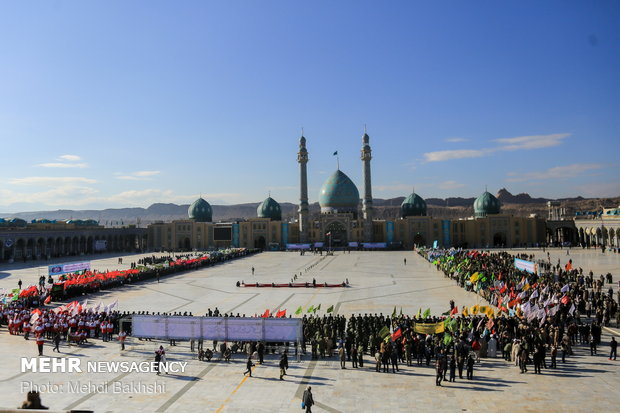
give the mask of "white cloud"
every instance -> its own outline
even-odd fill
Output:
[[[571,134],[552,134],[548,135],[537,135],[495,139],[494,142],[500,144],[500,146],[478,149],[471,149],[449,150],[424,153],[425,162],[434,162],[468,158],[475,158],[489,155],[495,152],[505,151],[526,150],[546,148],[560,145]]]
[[[70,163],[57,162],[53,163],[46,163],[38,164],[37,166],[41,167],[54,168],[86,168],[88,164],[84,163]]]
[[[42,209],[46,207],[73,207],[87,204],[88,200],[99,192],[95,189],[87,186],[71,185],[65,185],[54,187],[45,191],[29,193],[23,193],[6,190],[1,191],[0,205],[8,206],[18,204],[34,204],[36,209]]]
[[[172,190],[153,189],[131,190],[110,194],[103,194],[98,190],[89,186],[70,183],[65,184],[61,183],[43,191],[28,193],[12,191],[0,188],[0,206],[5,207],[17,206],[21,209],[40,210],[52,207],[59,208],[78,209],[88,207],[99,209],[113,207],[133,207],[138,206],[145,207],[158,202],[183,204],[197,200],[198,194],[185,195],[176,193]],[[241,201],[246,194],[236,193],[203,193],[202,197],[211,203],[223,204],[229,201],[235,203]]]
[[[504,138],[494,140],[503,145],[496,150],[510,151],[517,150],[522,150],[537,149],[556,146],[562,144],[564,139],[570,135],[565,133],[565,134],[536,135],[530,136],[524,136],[512,138]]]
[[[86,168],[88,165],[85,163],[75,163],[81,159],[81,157],[74,155],[60,155],[56,160],[60,162],[54,162],[42,163],[35,166],[41,167],[52,168]]]
[[[513,182],[536,181],[553,179],[572,178],[579,176],[590,170],[595,170],[604,168],[604,165],[598,164],[572,164],[570,165],[553,167],[544,171],[538,171],[521,173],[517,172],[509,172],[507,180],[509,182]]]
[[[445,139],[446,142],[455,143],[465,142],[469,140],[468,139],[459,137],[454,137],[456,138],[449,138]]]
[[[457,159],[469,158],[473,158],[485,156],[489,152],[486,150],[475,150],[464,149],[460,150],[447,150],[443,151],[429,152],[424,154],[425,160],[428,162],[434,162],[450,160]]]
[[[40,185],[53,186],[65,184],[75,184],[79,183],[86,184],[91,184],[96,183],[96,180],[88,178],[82,177],[34,177],[15,178],[10,180],[9,179],[9,183],[15,185]]]
[[[137,171],[129,174],[125,174],[117,173],[116,179],[125,180],[149,180],[149,178],[160,174],[162,172],[158,171]]]
[[[64,155],[60,155],[59,159],[67,161],[77,161],[81,160],[81,157],[76,155],[73,155],[68,154]]]
[[[436,185],[439,189],[447,190],[451,190],[461,188],[466,186],[465,184],[457,182],[453,180],[449,180],[440,183]]]

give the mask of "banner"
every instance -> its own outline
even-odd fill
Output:
[[[289,232],[289,226],[288,222],[282,222],[282,226],[281,233],[282,231],[281,241],[281,245],[284,244],[284,245],[288,244]]]
[[[289,250],[307,250],[311,248],[311,244],[286,244],[286,248]]]
[[[386,239],[388,244],[394,242],[394,222],[392,221],[386,221]]]
[[[239,247],[240,244],[239,239],[239,234],[240,230],[239,223],[233,223],[232,226],[232,243],[231,243],[233,247]]]
[[[414,323],[414,330],[416,333],[427,334],[439,334],[444,332],[445,327],[443,322],[439,322],[437,323]]]
[[[107,250],[107,240],[95,240],[94,243],[94,250],[97,251],[103,251]]]
[[[132,315],[132,336],[165,339],[199,339],[229,341],[245,340],[250,341],[271,341],[275,342],[292,341],[302,340],[302,318],[248,318],[224,317],[158,316]]]
[[[90,261],[80,262],[52,265],[48,266],[48,275],[52,276],[53,275],[59,275],[69,273],[73,273],[79,271],[86,271],[90,270]]]
[[[515,268],[534,274],[538,273],[538,266],[536,263],[516,258],[515,258],[514,262]]]
[[[451,221],[449,220],[442,220],[442,225],[443,243],[443,247],[447,247],[451,245],[451,235],[450,237]]]
[[[362,243],[364,249],[365,248],[369,249],[373,248],[378,249],[382,249],[387,247],[387,243],[381,242],[377,242],[375,243]]]

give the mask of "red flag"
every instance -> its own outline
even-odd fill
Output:
[[[566,304],[570,303],[570,299],[569,296],[565,295],[561,300],[561,303],[565,305],[568,305]]]
[[[455,306],[450,313],[451,317],[453,315],[457,315],[458,313],[458,306]]]
[[[261,317],[264,318],[268,318],[270,315],[270,311],[268,308],[263,314]]]
[[[396,341],[398,338],[402,336],[402,332],[400,328],[396,329],[392,335],[391,334],[392,341]]]
[[[286,315],[286,309],[282,310],[281,310],[277,312],[276,317],[277,318],[284,318]]]
[[[51,301],[51,295],[47,295],[49,296],[44,300],[44,304],[46,305],[50,303]]]

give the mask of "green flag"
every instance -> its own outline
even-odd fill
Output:
[[[317,307],[313,308],[313,313],[317,313],[315,312],[319,310],[321,305],[319,304]]]
[[[424,312],[423,317],[426,318],[427,318],[431,316],[431,312],[430,308],[427,308]]]
[[[444,345],[448,346],[452,343],[453,339],[451,335],[449,334],[444,334],[444,341],[443,339]]]
[[[417,314],[417,317],[420,318],[421,318],[422,314],[422,311],[420,307],[419,310]]]
[[[310,313],[314,311],[314,306],[312,305],[307,309],[307,313]]]
[[[296,311],[295,314],[297,315],[301,314],[303,310],[302,311],[302,306],[300,305]]]
[[[395,305],[393,310],[392,317],[392,318],[396,318],[397,314],[396,306]]]
[[[329,313],[333,312],[334,308],[334,306],[332,305],[328,307],[326,311],[328,313]]]
[[[379,337],[383,338],[390,335],[390,329],[386,326],[384,326],[379,332]]]
[[[450,314],[450,310],[447,311],[443,313],[442,312],[442,316],[448,316]]]

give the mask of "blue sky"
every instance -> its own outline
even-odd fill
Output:
[[[547,197],[620,196],[619,162],[620,98],[620,3],[615,1],[470,1],[413,2],[173,1],[0,2],[0,211],[147,206],[154,202],[188,203],[201,194],[212,204],[262,201],[270,190],[276,201],[298,202],[297,147],[302,126],[308,141],[310,201],[316,201],[321,184],[336,167],[333,151],[339,151],[340,166],[362,190],[360,147],[365,123],[371,138],[374,198],[405,196],[414,188],[423,197],[472,196],[506,187],[509,191]]]

